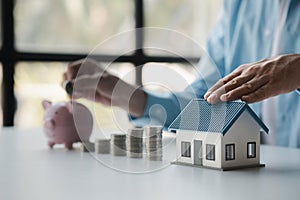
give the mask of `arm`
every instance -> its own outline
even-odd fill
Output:
[[[95,61],[90,59],[88,60],[80,60],[69,64],[67,70],[63,76],[63,82],[68,81],[73,85],[72,99],[84,98],[100,103],[107,105],[117,106],[122,108],[132,115],[136,117],[140,117],[143,113],[146,103],[147,96],[145,92],[136,86],[127,83],[117,77],[110,74],[98,63]]]
[[[83,98],[109,106],[117,106],[127,111],[130,115],[132,122],[137,126],[143,126],[146,124],[152,124],[169,125],[186,105],[192,97],[188,95],[188,92],[180,93],[157,93],[143,90],[137,86],[131,85],[105,71],[100,64],[93,60],[81,60],[69,64],[67,70],[63,76],[64,81],[70,81],[73,86],[73,92],[71,97],[74,99]]]
[[[164,93],[148,91],[145,91],[147,95],[147,99],[143,115],[141,115],[143,116],[138,118],[131,116],[130,117],[131,122],[136,126],[145,126],[146,124],[159,125],[169,126],[172,122],[178,115],[185,106],[186,106],[190,99],[185,95],[182,93]]]

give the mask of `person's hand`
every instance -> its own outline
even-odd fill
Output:
[[[143,113],[146,102],[146,95],[144,91],[135,86],[129,84],[125,82],[117,77],[112,75],[106,71],[100,64],[93,60],[89,59],[87,60],[80,60],[69,64],[66,71],[63,75],[63,81],[70,81],[73,85],[73,92],[72,97],[73,99],[84,98],[107,105],[111,105],[120,107],[124,109],[134,116],[138,117],[142,115]]]
[[[240,66],[230,74],[220,80],[208,90],[204,97],[209,103],[214,104],[223,101],[231,101],[239,99],[248,103],[252,103],[260,101],[270,97],[285,93],[287,93],[300,88],[300,54],[293,54],[289,55],[283,55],[273,58],[262,60],[256,63],[246,64]]]

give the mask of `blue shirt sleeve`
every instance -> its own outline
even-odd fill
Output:
[[[224,76],[225,71],[224,66],[225,66],[224,53],[224,27],[227,22],[228,18],[227,16],[228,11],[225,5],[216,24],[212,30],[209,37],[207,41],[206,48],[207,54],[201,56],[201,60],[196,67],[196,71],[198,72],[198,78],[188,87],[182,92],[174,93],[159,93],[155,92],[145,91],[147,95],[147,101],[144,112],[143,116],[139,118],[136,118],[132,116],[129,116],[130,120],[135,126],[140,127],[147,125],[163,125],[166,129],[180,113],[188,103],[191,100],[195,98],[202,98],[207,90],[209,88],[217,81]]]
[[[147,125],[161,125],[167,128],[180,113],[185,107],[189,102],[191,100],[195,98],[203,98],[205,92],[206,92],[207,88],[203,79],[199,78],[182,92],[172,93],[162,93],[149,91],[145,91],[147,95],[147,100],[144,112],[142,117],[136,118],[132,116],[129,116],[130,120],[135,126],[140,127]]]
[[[166,127],[172,123],[172,122],[186,105],[189,101],[191,99],[183,94],[185,93],[163,93],[148,91],[144,91],[147,95],[147,100],[143,116],[139,118],[136,118],[132,116],[129,116],[131,121],[135,126],[139,127],[147,125],[161,125]]]

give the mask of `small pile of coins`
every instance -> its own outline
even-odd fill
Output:
[[[112,155],[119,156],[125,156],[126,154],[126,134],[113,134],[112,133],[111,138],[110,152]]]
[[[109,154],[110,152],[110,139],[96,139],[95,142],[95,153],[98,154]]]
[[[138,128],[128,129],[127,134],[111,134],[111,139],[96,139],[94,143],[87,142],[83,142],[82,147],[82,151],[87,152],[87,151],[91,152],[95,152],[97,154],[109,154],[116,156],[123,156],[127,155],[128,158],[143,158],[143,137],[145,137],[145,146],[146,156],[148,160],[157,161],[161,161],[163,157],[162,140],[162,134],[163,126],[147,126],[143,128]]]
[[[146,141],[146,151],[147,159],[151,160],[155,160],[159,161],[162,160],[163,155],[162,148],[162,127],[160,126],[148,126],[144,128],[145,132]]]
[[[82,152],[94,152],[95,150],[95,148],[94,143],[88,142],[89,141],[84,141],[83,143],[82,141],[81,148]]]
[[[143,156],[143,131],[145,131],[141,128],[137,128],[133,129],[129,129],[127,133],[126,139],[127,153],[127,157],[132,158],[142,158]]]

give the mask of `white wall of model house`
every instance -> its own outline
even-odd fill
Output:
[[[194,164],[194,157],[199,155],[194,155],[194,140],[198,140],[202,141],[202,165],[207,167],[220,168],[234,167],[252,165],[259,165],[260,157],[260,151],[259,153],[260,145],[260,127],[257,123],[248,112],[243,112],[239,118],[235,122],[224,136],[220,133],[212,132],[204,132],[185,130],[178,130],[176,136],[176,142],[177,162],[190,164]],[[256,142],[256,158],[247,158],[247,142]],[[226,160],[226,144],[235,144],[235,160]],[[215,160],[206,160],[206,144],[211,144],[215,145]],[[191,147],[191,157],[183,157],[182,152],[181,145],[182,141],[186,142],[190,142]]]
[[[260,159],[260,127],[257,123],[248,112],[243,112],[239,118],[235,122],[229,130],[222,139],[222,168],[240,166],[255,165],[259,165]],[[235,160],[226,160],[225,155],[225,144],[235,143]],[[257,156],[253,158],[247,158],[247,142],[256,142],[256,147],[255,151]]]
[[[221,168],[221,144],[222,136],[220,133],[212,132],[202,132],[198,131],[182,130],[178,130],[177,133],[176,137],[177,155],[177,162],[192,164],[194,164],[194,140],[198,140],[202,141],[202,162],[203,166],[218,168]],[[214,161],[210,160],[206,160],[206,144],[210,144],[215,145],[215,159]],[[190,142],[191,146],[191,157],[183,157],[182,154],[181,147],[181,143],[182,141],[186,142]]]

